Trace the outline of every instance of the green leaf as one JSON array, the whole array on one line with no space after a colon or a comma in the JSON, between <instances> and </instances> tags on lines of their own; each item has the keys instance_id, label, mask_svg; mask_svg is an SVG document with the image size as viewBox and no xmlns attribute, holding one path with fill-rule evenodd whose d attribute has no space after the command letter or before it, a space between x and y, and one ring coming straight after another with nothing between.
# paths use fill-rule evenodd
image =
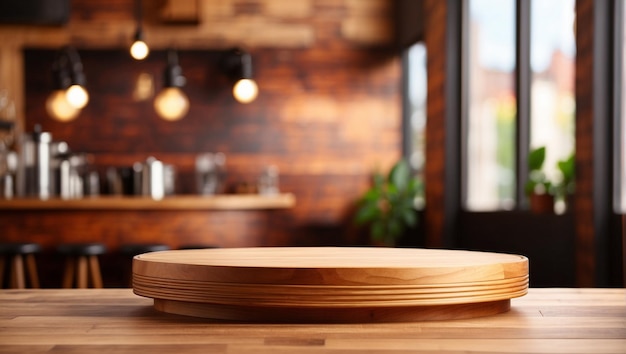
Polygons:
<instances>
[{"instance_id":1,"label":"green leaf","mask_svg":"<svg viewBox=\"0 0 626 354\"><path fill-rule=\"evenodd\" d=\"M389 198L393 198L395 196L399 194L399 189L396 185L392 184L388 184L386 189L387 195Z\"/></svg>"},{"instance_id":2,"label":"green leaf","mask_svg":"<svg viewBox=\"0 0 626 354\"><path fill-rule=\"evenodd\" d=\"M365 193L362 199L362 201L375 201L381 198L381 191L378 189L372 188Z\"/></svg>"},{"instance_id":3,"label":"green leaf","mask_svg":"<svg viewBox=\"0 0 626 354\"><path fill-rule=\"evenodd\" d=\"M566 181L570 181L574 179L575 165L575 158L573 153L570 157L564 160L558 161L557 166L563 176L563 180Z\"/></svg>"},{"instance_id":4,"label":"green leaf","mask_svg":"<svg viewBox=\"0 0 626 354\"><path fill-rule=\"evenodd\" d=\"M407 162L405 160L401 160L393 166L390 172L389 177L389 181L392 185L396 186L398 190L405 190L409 182L410 176L410 169Z\"/></svg>"},{"instance_id":5,"label":"green leaf","mask_svg":"<svg viewBox=\"0 0 626 354\"><path fill-rule=\"evenodd\" d=\"M420 185L420 181L415 178L411 178L409 181L406 191L409 198L414 198L420 191L421 186Z\"/></svg>"},{"instance_id":6,"label":"green leaf","mask_svg":"<svg viewBox=\"0 0 626 354\"><path fill-rule=\"evenodd\" d=\"M355 222L358 224L363 224L371 221L376 219L379 215L380 211L375 203L365 203L359 208L355 217Z\"/></svg>"},{"instance_id":7,"label":"green leaf","mask_svg":"<svg viewBox=\"0 0 626 354\"><path fill-rule=\"evenodd\" d=\"M538 170L542 170L543 164L545 160L546 148L544 147L541 147L531 150L528 156L528 167L530 171Z\"/></svg>"},{"instance_id":8,"label":"green leaf","mask_svg":"<svg viewBox=\"0 0 626 354\"><path fill-rule=\"evenodd\" d=\"M375 173L373 177L374 187L374 188L381 189L382 187L385 183L385 177L380 173Z\"/></svg>"},{"instance_id":9,"label":"green leaf","mask_svg":"<svg viewBox=\"0 0 626 354\"><path fill-rule=\"evenodd\" d=\"M531 180L528 180L525 185L525 192L527 196L530 196L534 191L535 187L537 183Z\"/></svg>"}]
</instances>

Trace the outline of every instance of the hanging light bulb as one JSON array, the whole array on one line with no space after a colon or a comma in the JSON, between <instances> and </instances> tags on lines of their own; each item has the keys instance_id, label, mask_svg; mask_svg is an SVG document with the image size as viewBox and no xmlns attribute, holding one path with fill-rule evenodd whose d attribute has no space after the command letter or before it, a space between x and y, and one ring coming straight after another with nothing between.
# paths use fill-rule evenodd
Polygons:
<instances>
[{"instance_id":1,"label":"hanging light bulb","mask_svg":"<svg viewBox=\"0 0 626 354\"><path fill-rule=\"evenodd\" d=\"M67 100L69 104L73 107L77 109L81 109L85 107L89 101L89 97L88 93L84 87L78 84L72 84L66 91Z\"/></svg>"},{"instance_id":2,"label":"hanging light bulb","mask_svg":"<svg viewBox=\"0 0 626 354\"><path fill-rule=\"evenodd\" d=\"M142 25L142 9L141 0L135 0L135 16L137 25L137 29L133 38L133 43L130 48L130 53L133 58L137 60L143 60L148 56L150 51L148 46L144 40Z\"/></svg>"},{"instance_id":3,"label":"hanging light bulb","mask_svg":"<svg viewBox=\"0 0 626 354\"><path fill-rule=\"evenodd\" d=\"M89 96L84 86L86 80L82 68L82 64L77 52L73 48L65 47L58 53L53 66L53 74L54 90L46 101L46 110L51 117L62 122L67 122L76 118L89 101Z\"/></svg>"},{"instance_id":4,"label":"hanging light bulb","mask_svg":"<svg viewBox=\"0 0 626 354\"><path fill-rule=\"evenodd\" d=\"M67 58L70 69L70 84L66 91L67 100L75 109L81 109L85 107L89 101L89 96L85 86L86 81L81 60L76 50L67 46L65 49L65 55Z\"/></svg>"},{"instance_id":5,"label":"hanging light bulb","mask_svg":"<svg viewBox=\"0 0 626 354\"><path fill-rule=\"evenodd\" d=\"M65 90L55 90L48 98L46 101L46 109L49 115L53 118L60 121L64 122L68 122L74 120L79 114L81 110L76 108L69 103Z\"/></svg>"},{"instance_id":6,"label":"hanging light bulb","mask_svg":"<svg viewBox=\"0 0 626 354\"><path fill-rule=\"evenodd\" d=\"M130 53L133 58L137 60L142 60L146 58L149 54L149 48L143 39L143 32L141 28L138 28L134 38L134 41L130 48Z\"/></svg>"},{"instance_id":7,"label":"hanging light bulb","mask_svg":"<svg viewBox=\"0 0 626 354\"><path fill-rule=\"evenodd\" d=\"M163 119L170 121L175 121L184 117L187 113L189 109L189 101L186 95L177 87L166 87L156 96L154 104L157 112Z\"/></svg>"},{"instance_id":8,"label":"hanging light bulb","mask_svg":"<svg viewBox=\"0 0 626 354\"><path fill-rule=\"evenodd\" d=\"M223 63L225 71L230 78L235 81L232 92L234 97L238 102L246 104L255 100L258 95L258 86L252 77L252 62L251 55L238 48L235 48L228 52Z\"/></svg>"},{"instance_id":9,"label":"hanging light bulb","mask_svg":"<svg viewBox=\"0 0 626 354\"><path fill-rule=\"evenodd\" d=\"M188 98L180 88L184 86L186 82L185 78L182 74L182 69L178 63L178 57L175 51L171 50L168 53L168 63L164 71L164 87L155 98L154 103L155 110L160 117L169 121L176 121L182 119L188 112L190 104Z\"/></svg>"},{"instance_id":10,"label":"hanging light bulb","mask_svg":"<svg viewBox=\"0 0 626 354\"><path fill-rule=\"evenodd\" d=\"M233 95L238 102L246 104L251 102L255 100L258 94L258 87L255 81L250 79L240 79L233 87Z\"/></svg>"}]
</instances>

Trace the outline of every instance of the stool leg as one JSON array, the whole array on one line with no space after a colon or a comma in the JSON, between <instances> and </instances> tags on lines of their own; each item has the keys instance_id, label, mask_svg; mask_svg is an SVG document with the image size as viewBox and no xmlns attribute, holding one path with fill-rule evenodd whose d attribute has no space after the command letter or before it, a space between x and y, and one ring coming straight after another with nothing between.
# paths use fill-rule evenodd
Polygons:
<instances>
[{"instance_id":1,"label":"stool leg","mask_svg":"<svg viewBox=\"0 0 626 354\"><path fill-rule=\"evenodd\" d=\"M91 273L91 277L94 288L102 288L103 284L99 265L98 257L94 255L93 255L89 257L89 266Z\"/></svg>"},{"instance_id":2,"label":"stool leg","mask_svg":"<svg viewBox=\"0 0 626 354\"><path fill-rule=\"evenodd\" d=\"M13 256L11 275L11 287L18 289L25 289L24 264L23 259L21 255L18 254Z\"/></svg>"},{"instance_id":3,"label":"stool leg","mask_svg":"<svg viewBox=\"0 0 626 354\"><path fill-rule=\"evenodd\" d=\"M63 281L63 288L72 288L74 275L75 271L75 259L72 257L67 256L69 257L66 258L66 263L64 276Z\"/></svg>"},{"instance_id":4,"label":"stool leg","mask_svg":"<svg viewBox=\"0 0 626 354\"><path fill-rule=\"evenodd\" d=\"M4 256L0 256L0 288L3 288L4 286L4 280L5 262L5 258Z\"/></svg>"},{"instance_id":5,"label":"stool leg","mask_svg":"<svg viewBox=\"0 0 626 354\"><path fill-rule=\"evenodd\" d=\"M34 255L33 254L29 254L25 256L26 264L27 269L30 281L30 284L32 288L39 288L40 286L39 282L37 269Z\"/></svg>"},{"instance_id":6,"label":"stool leg","mask_svg":"<svg viewBox=\"0 0 626 354\"><path fill-rule=\"evenodd\" d=\"M87 288L88 286L88 281L87 274L88 268L87 257L83 256L79 256L78 259L77 288Z\"/></svg>"}]
</instances>

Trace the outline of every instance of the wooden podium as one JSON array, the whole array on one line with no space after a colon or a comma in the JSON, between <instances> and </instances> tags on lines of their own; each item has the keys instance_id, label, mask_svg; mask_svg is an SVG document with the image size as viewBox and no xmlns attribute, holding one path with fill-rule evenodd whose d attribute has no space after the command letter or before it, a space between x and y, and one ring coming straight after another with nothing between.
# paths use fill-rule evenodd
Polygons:
<instances>
[{"instance_id":1,"label":"wooden podium","mask_svg":"<svg viewBox=\"0 0 626 354\"><path fill-rule=\"evenodd\" d=\"M234 248L166 251L149 253L136 256L133 261L133 289L136 294L154 299L154 307L162 312L218 319L257 322L313 322L342 323L438 320L467 318L491 315L509 311L511 298L526 295L528 288L528 258L518 255L452 250L358 247L323 247L285 248Z\"/></svg>"}]
</instances>

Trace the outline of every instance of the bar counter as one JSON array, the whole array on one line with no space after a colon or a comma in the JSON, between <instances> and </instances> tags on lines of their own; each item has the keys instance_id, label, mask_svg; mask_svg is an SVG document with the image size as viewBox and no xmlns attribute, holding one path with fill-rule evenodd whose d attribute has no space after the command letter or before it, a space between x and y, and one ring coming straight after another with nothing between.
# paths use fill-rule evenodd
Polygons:
<instances>
[{"instance_id":1,"label":"bar counter","mask_svg":"<svg viewBox=\"0 0 626 354\"><path fill-rule=\"evenodd\" d=\"M281 245L284 236L276 225L294 210L296 203L296 196L290 192L276 195L236 194L205 196L183 195L165 197L161 200L155 200L145 197L128 197L104 196L72 200L52 199L47 200L25 199L0 200L0 242L37 242L46 250L54 250L60 243L99 242L105 244L112 254L124 244L143 243L163 243L174 249L186 245L207 245L221 247L249 247L263 245Z\"/></svg>"},{"instance_id":2,"label":"bar counter","mask_svg":"<svg viewBox=\"0 0 626 354\"><path fill-rule=\"evenodd\" d=\"M191 353L299 353L303 352L340 353L369 353L496 352L519 353L626 353L626 289L533 289L525 296L512 300L510 311L499 315L464 320L371 324L262 324L217 321L160 313L152 308L152 300L136 296L130 289L44 290L0 290L0 352L24 353L43 352L99 353Z\"/></svg>"},{"instance_id":3,"label":"bar counter","mask_svg":"<svg viewBox=\"0 0 626 354\"><path fill-rule=\"evenodd\" d=\"M0 210L243 210L292 208L295 204L295 196L289 193L273 195L241 194L203 196L188 195L170 196L157 200L140 196L134 197L104 196L65 200L58 198L52 198L47 200L31 199L18 199L0 200Z\"/></svg>"}]
</instances>

